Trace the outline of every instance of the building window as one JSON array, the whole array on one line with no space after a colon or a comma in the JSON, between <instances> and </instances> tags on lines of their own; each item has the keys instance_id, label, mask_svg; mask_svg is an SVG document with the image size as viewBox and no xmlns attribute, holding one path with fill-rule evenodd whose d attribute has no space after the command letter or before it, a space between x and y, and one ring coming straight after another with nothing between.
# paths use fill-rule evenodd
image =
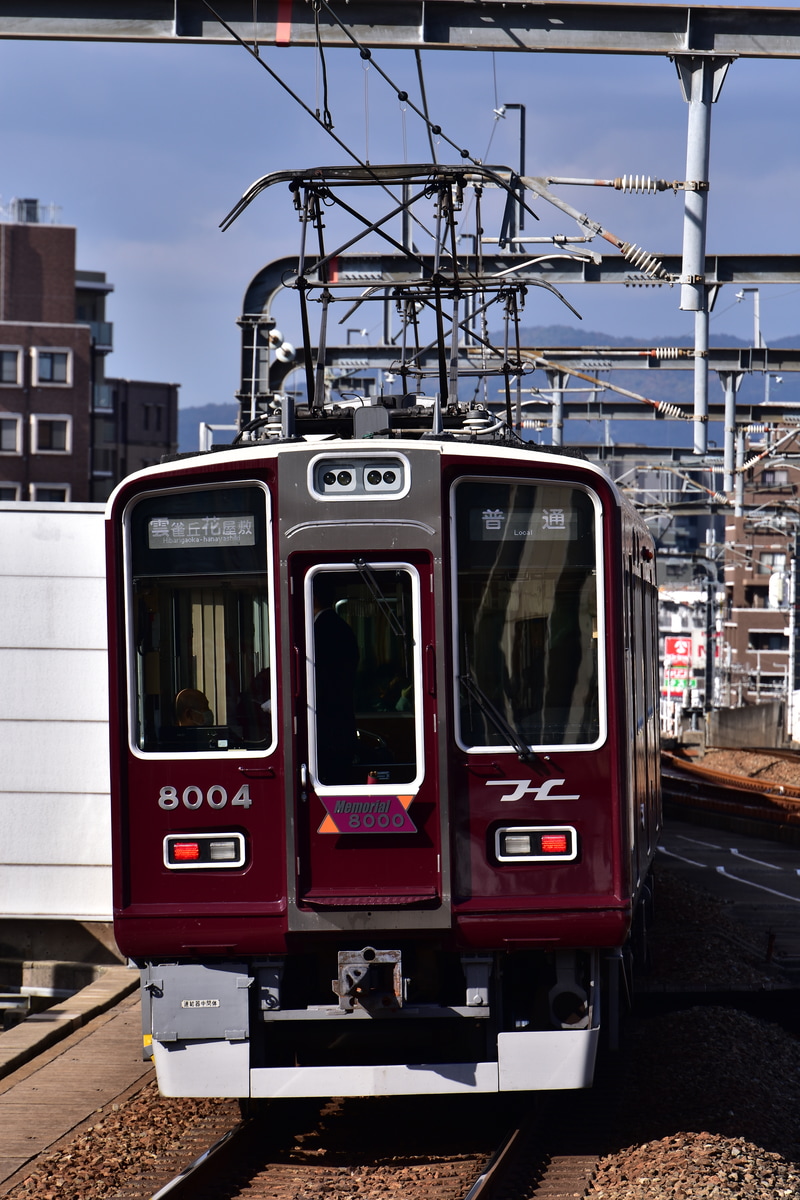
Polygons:
<instances>
[{"instance_id":1,"label":"building window","mask_svg":"<svg viewBox=\"0 0 800 1200\"><path fill-rule=\"evenodd\" d=\"M32 351L34 363L34 386L72 386L72 352L68 350L56 350L36 348Z\"/></svg>"},{"instance_id":2,"label":"building window","mask_svg":"<svg viewBox=\"0 0 800 1200\"><path fill-rule=\"evenodd\" d=\"M20 500L20 485L15 483L10 483L2 482L0 485L0 502L13 502Z\"/></svg>"},{"instance_id":3,"label":"building window","mask_svg":"<svg viewBox=\"0 0 800 1200\"><path fill-rule=\"evenodd\" d=\"M143 426L144 430L149 431L161 432L163 423L163 418L164 406L156 404L143 404Z\"/></svg>"},{"instance_id":4,"label":"building window","mask_svg":"<svg viewBox=\"0 0 800 1200\"><path fill-rule=\"evenodd\" d=\"M65 503L69 501L70 497L70 485L66 484L61 485L51 484L46 485L38 484L31 485L32 500L37 502L58 503Z\"/></svg>"},{"instance_id":5,"label":"building window","mask_svg":"<svg viewBox=\"0 0 800 1200\"><path fill-rule=\"evenodd\" d=\"M771 574L786 570L786 553L762 552L759 559L758 566L758 574Z\"/></svg>"},{"instance_id":6,"label":"building window","mask_svg":"<svg viewBox=\"0 0 800 1200\"><path fill-rule=\"evenodd\" d=\"M17 414L3 414L0 418L0 453L17 455L21 454L21 444L22 416Z\"/></svg>"},{"instance_id":7,"label":"building window","mask_svg":"<svg viewBox=\"0 0 800 1200\"><path fill-rule=\"evenodd\" d=\"M759 673L750 673L748 695L762 698L766 696L777 696L785 695L786 681L785 676L781 675Z\"/></svg>"},{"instance_id":8,"label":"building window","mask_svg":"<svg viewBox=\"0 0 800 1200\"><path fill-rule=\"evenodd\" d=\"M748 648L752 650L761 651L786 652L789 648L789 638L785 633L776 631L764 631L750 630L748 640Z\"/></svg>"},{"instance_id":9,"label":"building window","mask_svg":"<svg viewBox=\"0 0 800 1200\"><path fill-rule=\"evenodd\" d=\"M768 586L746 586L744 590L745 598L745 606L751 608L766 608L768 604Z\"/></svg>"},{"instance_id":10,"label":"building window","mask_svg":"<svg viewBox=\"0 0 800 1200\"><path fill-rule=\"evenodd\" d=\"M788 468L767 468L762 473L759 482L765 486L784 486L788 484L789 480Z\"/></svg>"},{"instance_id":11,"label":"building window","mask_svg":"<svg viewBox=\"0 0 800 1200\"><path fill-rule=\"evenodd\" d=\"M97 476L106 475L113 475L116 467L116 448L108 448L96 447L94 451L94 466L93 475Z\"/></svg>"},{"instance_id":12,"label":"building window","mask_svg":"<svg viewBox=\"0 0 800 1200\"><path fill-rule=\"evenodd\" d=\"M0 385L17 386L21 385L21 352L19 348L2 348L0 352Z\"/></svg>"},{"instance_id":13,"label":"building window","mask_svg":"<svg viewBox=\"0 0 800 1200\"><path fill-rule=\"evenodd\" d=\"M64 415L31 415L32 431L32 452L48 454L69 454L72 450L72 420L70 416Z\"/></svg>"}]
</instances>

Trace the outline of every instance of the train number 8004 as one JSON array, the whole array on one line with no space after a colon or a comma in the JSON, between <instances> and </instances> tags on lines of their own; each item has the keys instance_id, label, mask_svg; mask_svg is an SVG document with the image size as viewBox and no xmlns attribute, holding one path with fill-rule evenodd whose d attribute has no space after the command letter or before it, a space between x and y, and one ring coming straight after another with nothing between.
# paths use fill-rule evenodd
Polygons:
<instances>
[{"instance_id":1,"label":"train number 8004","mask_svg":"<svg viewBox=\"0 0 800 1200\"><path fill-rule=\"evenodd\" d=\"M214 784L205 790L195 785L187 785L180 794L175 786L163 785L158 796L159 807L165 810L174 810L182 803L185 808L192 810L200 809L205 802L210 808L218 810L224 808L229 803L234 806L250 807L252 802L250 794L249 784L243 784L230 800L225 786Z\"/></svg>"}]
</instances>

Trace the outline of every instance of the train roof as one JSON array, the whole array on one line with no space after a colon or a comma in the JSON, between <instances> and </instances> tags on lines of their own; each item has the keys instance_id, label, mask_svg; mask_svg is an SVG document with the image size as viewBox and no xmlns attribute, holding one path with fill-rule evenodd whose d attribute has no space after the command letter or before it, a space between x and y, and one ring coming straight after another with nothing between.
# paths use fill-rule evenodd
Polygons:
<instances>
[{"instance_id":1,"label":"train roof","mask_svg":"<svg viewBox=\"0 0 800 1200\"><path fill-rule=\"evenodd\" d=\"M627 507L629 503L602 466L587 459L582 452L568 447L541 446L507 435L501 440L486 440L479 435L466 433L461 436L445 432L442 436L370 438L343 438L314 435L289 439L263 437L172 456L125 477L116 487L108 500L106 516L110 516L119 492L137 481L150 481L157 486L160 480L192 475L204 467L239 469L261 456L271 458L315 451L344 450L360 457L370 453L419 451L486 460L487 456L529 468L537 463L552 468L557 461L587 476L602 480L609 485L623 507Z\"/></svg>"}]
</instances>

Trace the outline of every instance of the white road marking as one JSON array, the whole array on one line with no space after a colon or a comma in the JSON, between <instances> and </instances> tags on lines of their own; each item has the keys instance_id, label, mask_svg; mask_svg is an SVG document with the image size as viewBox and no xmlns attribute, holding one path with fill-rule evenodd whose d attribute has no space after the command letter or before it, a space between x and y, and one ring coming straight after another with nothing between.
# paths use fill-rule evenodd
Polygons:
<instances>
[{"instance_id":1,"label":"white road marking","mask_svg":"<svg viewBox=\"0 0 800 1200\"><path fill-rule=\"evenodd\" d=\"M682 856L672 851L668 850L663 846L659 844L658 850L663 853L678 860L701 868L708 869L706 864L698 862Z\"/></svg>"},{"instance_id":2,"label":"white road marking","mask_svg":"<svg viewBox=\"0 0 800 1200\"><path fill-rule=\"evenodd\" d=\"M783 899L791 901L800 904L800 897L792 896L764 886L746 879L733 875L726 870L724 866L718 866L715 870L719 873L730 879L758 889Z\"/></svg>"},{"instance_id":3,"label":"white road marking","mask_svg":"<svg viewBox=\"0 0 800 1200\"><path fill-rule=\"evenodd\" d=\"M738 849L730 848L730 853L745 861L780 871L782 868L778 865L753 858L741 853Z\"/></svg>"},{"instance_id":4,"label":"white road marking","mask_svg":"<svg viewBox=\"0 0 800 1200\"><path fill-rule=\"evenodd\" d=\"M686 836L687 835L675 834L676 838L685 841L695 845L702 846L716 850L723 849L719 845L702 841Z\"/></svg>"}]
</instances>

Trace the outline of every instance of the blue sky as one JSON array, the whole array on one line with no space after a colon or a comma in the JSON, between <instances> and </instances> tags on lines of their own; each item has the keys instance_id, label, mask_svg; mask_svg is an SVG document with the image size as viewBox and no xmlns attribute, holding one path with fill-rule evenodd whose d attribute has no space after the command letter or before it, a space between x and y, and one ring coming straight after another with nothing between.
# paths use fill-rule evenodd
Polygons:
<instances>
[{"instance_id":1,"label":"blue sky","mask_svg":"<svg viewBox=\"0 0 800 1200\"><path fill-rule=\"evenodd\" d=\"M251 181L271 170L347 161L341 150L240 47L20 42L0 41L0 140L3 164L0 201L29 196L61 206L61 221L78 229L78 267L104 271L115 287L106 312L115 327L115 351L107 362L108 375L179 382L183 406L230 400L237 386L240 335L235 323L249 279L269 260L296 250L298 227L283 190L261 198L223 235L217 225ZM517 166L519 149L518 116L495 121L496 103L526 104L528 173L609 179L625 173L684 179L687 112L673 65L665 58L451 53L423 54L429 112L455 142L487 161ZM796 116L800 110L800 61L734 62L712 114L709 252L796 253L800 175ZM426 131L373 70L366 72L356 51L328 52L329 103L338 136L373 163L428 160ZM679 289L640 290L597 286L567 292L589 329L648 337L693 333L693 315L679 311ZM628 196L597 188L560 188L560 195L624 238L657 253L681 252L683 196ZM773 286L761 289L761 327L767 342L800 333L800 288ZM265 58L314 109L320 103L316 55L289 48L264 50ZM721 290L710 330L751 338L754 308ZM377 59L393 80L417 97L416 66L412 52L381 52ZM576 323L556 300L539 291L525 312L528 324ZM574 234L574 221L538 202L539 232ZM297 321L289 308L280 318L285 336L297 338ZM456 161L443 143L439 161Z\"/></svg>"}]
</instances>

